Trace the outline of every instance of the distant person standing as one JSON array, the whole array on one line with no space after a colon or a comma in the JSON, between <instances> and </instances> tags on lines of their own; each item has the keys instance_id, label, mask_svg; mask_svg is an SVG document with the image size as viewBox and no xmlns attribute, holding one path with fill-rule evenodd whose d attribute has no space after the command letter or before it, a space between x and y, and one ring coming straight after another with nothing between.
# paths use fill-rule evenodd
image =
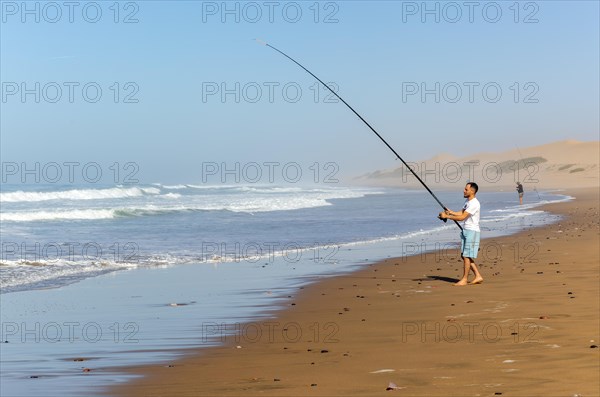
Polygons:
<instances>
[{"instance_id":1,"label":"distant person standing","mask_svg":"<svg viewBox=\"0 0 600 397\"><path fill-rule=\"evenodd\" d=\"M474 260L478 254L480 239L480 229L479 225L480 217L480 203L475 196L478 190L478 184L471 182L464 187L463 195L466 200L461 212L456 212L448 210L439 214L439 219L448 219L458 221L464 221L463 229L461 232L461 256L464 262L464 272L463 277L454 285L461 286L469 284L479 284L484 281ZM472 282L468 283L468 276L471 270L475 273L475 278Z\"/></svg>"},{"instance_id":2,"label":"distant person standing","mask_svg":"<svg viewBox=\"0 0 600 397\"><path fill-rule=\"evenodd\" d=\"M524 204L523 203L523 199L524 191L523 185L518 181L515 183L517 184L516 189L518 193L519 197L520 205Z\"/></svg>"}]
</instances>

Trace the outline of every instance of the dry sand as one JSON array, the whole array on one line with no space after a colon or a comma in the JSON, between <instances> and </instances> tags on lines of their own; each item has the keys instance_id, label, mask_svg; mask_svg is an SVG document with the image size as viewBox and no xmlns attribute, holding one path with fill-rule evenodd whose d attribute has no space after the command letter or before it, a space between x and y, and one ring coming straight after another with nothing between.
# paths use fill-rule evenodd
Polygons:
<instances>
[{"instance_id":1,"label":"dry sand","mask_svg":"<svg viewBox=\"0 0 600 397\"><path fill-rule=\"evenodd\" d=\"M279 311L269 327L263 320L246 327L247 333L229 337L224 346L193 351L189 356L173 363L132 368L130 372L146 376L108 391L109 395L132 396L335 396L341 395L455 396L600 396L600 349L592 347L600 345L599 306L599 190L594 188L566 192L577 197L574 201L546 206L546 210L565 215L564 220L552 226L528 230L513 236L482 240L482 249L487 251L486 260L480 260L484 284L457 288L451 284L461 275L461 262L457 250L375 263L351 274L325 279L299 290L286 309ZM259 326L264 332L254 343L250 341ZM391 381L399 388L385 391ZM295 342L298 328L303 333Z\"/></svg>"}]
</instances>

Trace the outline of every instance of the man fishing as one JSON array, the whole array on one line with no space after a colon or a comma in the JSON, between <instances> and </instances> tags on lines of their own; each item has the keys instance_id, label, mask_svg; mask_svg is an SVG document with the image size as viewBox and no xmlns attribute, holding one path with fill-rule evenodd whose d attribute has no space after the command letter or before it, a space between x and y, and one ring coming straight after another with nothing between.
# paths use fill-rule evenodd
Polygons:
<instances>
[{"instance_id":1,"label":"man fishing","mask_svg":"<svg viewBox=\"0 0 600 397\"><path fill-rule=\"evenodd\" d=\"M474 197L478 189L477 184L473 183L468 183L463 196L468 199L461 213L449 211L419 176L378 132L351 106L333 89L300 63L282 51L269 44L257 39L257 42L270 48L287 58L305 71L318 81L346 106L383 142L414 176L445 211L438 217L446 222L446 219L452 219L461 230L463 245L462 255L465 262L465 276L455 285L466 285L469 271L472 268L476 276L470 284L477 284L482 282L483 280L475 264L473 259L476 258L479 244L479 201ZM463 229L458 222L466 219L465 224L467 230L463 231Z\"/></svg>"},{"instance_id":2,"label":"man fishing","mask_svg":"<svg viewBox=\"0 0 600 397\"><path fill-rule=\"evenodd\" d=\"M456 221L464 221L463 229L461 232L461 256L464 262L464 273L461 279L453 285L462 286L469 284L479 284L484 281L475 262L479 248L480 236L479 219L480 221L480 203L475 196L478 190L478 185L473 182L468 182L464 188L463 195L466 200L461 212L455 212L450 210L446 210L438 215L440 219L448 219ZM475 273L474 281L468 282L468 276L471 270Z\"/></svg>"},{"instance_id":3,"label":"man fishing","mask_svg":"<svg viewBox=\"0 0 600 397\"><path fill-rule=\"evenodd\" d=\"M524 191L523 185L519 182L517 180L516 185L517 183L516 189L518 193L519 197L520 205L524 204L523 203L523 199Z\"/></svg>"}]
</instances>

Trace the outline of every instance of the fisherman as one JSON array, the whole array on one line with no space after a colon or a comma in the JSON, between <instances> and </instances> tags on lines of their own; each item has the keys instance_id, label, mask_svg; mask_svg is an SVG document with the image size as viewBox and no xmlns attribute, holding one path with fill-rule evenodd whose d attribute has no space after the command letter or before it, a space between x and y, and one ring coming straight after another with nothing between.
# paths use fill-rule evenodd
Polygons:
<instances>
[{"instance_id":1,"label":"fisherman","mask_svg":"<svg viewBox=\"0 0 600 397\"><path fill-rule=\"evenodd\" d=\"M520 205L524 204L523 203L523 199L524 191L523 185L518 181L515 183L517 184L516 189L518 193L519 197Z\"/></svg>"},{"instance_id":2,"label":"fisherman","mask_svg":"<svg viewBox=\"0 0 600 397\"><path fill-rule=\"evenodd\" d=\"M478 254L480 238L480 229L479 225L480 215L480 203L475 196L478 190L478 185L473 182L468 182L464 188L463 195L466 200L461 212L456 212L449 210L440 213L438 217L441 219L448 219L456 221L464 221L463 228L461 232L461 257L464 262L464 273L462 278L453 285L462 286L469 284L479 284L484 281L474 260ZM474 281L468 282L468 276L471 270L475 273Z\"/></svg>"}]
</instances>

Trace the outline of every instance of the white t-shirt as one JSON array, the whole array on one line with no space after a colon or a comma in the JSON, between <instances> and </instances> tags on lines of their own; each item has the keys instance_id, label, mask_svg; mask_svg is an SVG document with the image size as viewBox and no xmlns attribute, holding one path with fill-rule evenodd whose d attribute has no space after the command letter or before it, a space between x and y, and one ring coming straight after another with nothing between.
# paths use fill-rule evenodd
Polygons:
<instances>
[{"instance_id":1,"label":"white t-shirt","mask_svg":"<svg viewBox=\"0 0 600 397\"><path fill-rule=\"evenodd\" d=\"M480 219L480 202L476 199L478 198L474 198L470 200L467 199L462 209L470 214L464 221L464 228L469 230L480 231L479 225Z\"/></svg>"}]
</instances>

